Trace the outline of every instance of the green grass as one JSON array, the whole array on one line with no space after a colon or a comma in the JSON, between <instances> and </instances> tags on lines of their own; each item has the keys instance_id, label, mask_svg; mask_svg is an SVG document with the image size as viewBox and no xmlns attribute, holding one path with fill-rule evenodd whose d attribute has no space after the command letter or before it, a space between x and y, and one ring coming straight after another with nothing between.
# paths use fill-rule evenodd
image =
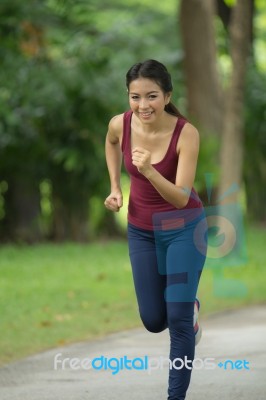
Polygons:
<instances>
[{"instance_id":1,"label":"green grass","mask_svg":"<svg viewBox=\"0 0 266 400\"><path fill-rule=\"evenodd\" d=\"M0 270L1 278L0 285L1 333L0 346L1 362L9 361L40 350L76 341L87 339L126 328L130 328L139 324L130 267L127 254L127 247L125 242L110 242L108 243L95 243L87 245L72 244L58 245L48 244L31 247L22 247L8 246L0 248Z\"/></svg>"},{"instance_id":2,"label":"green grass","mask_svg":"<svg viewBox=\"0 0 266 400\"><path fill-rule=\"evenodd\" d=\"M0 308L1 312L0 363L5 363L45 349L78 341L90 339L121 330L142 325L138 315L127 249L127 243L110 241L90 244L45 244L33 246L4 246L0 248ZM265 251L266 233L265 229L250 227L247 232L248 258L246 265L216 271L206 268L201 279L199 293L202 315L250 304L266 302L266 289ZM238 291L228 290L234 288L235 282L230 283L229 279L237 280Z\"/></svg>"}]
</instances>

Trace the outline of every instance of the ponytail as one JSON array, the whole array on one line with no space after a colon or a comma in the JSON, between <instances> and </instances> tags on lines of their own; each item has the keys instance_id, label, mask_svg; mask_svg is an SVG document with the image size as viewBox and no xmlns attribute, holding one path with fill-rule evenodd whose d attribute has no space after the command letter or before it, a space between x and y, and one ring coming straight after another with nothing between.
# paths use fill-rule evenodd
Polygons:
<instances>
[{"instance_id":1,"label":"ponytail","mask_svg":"<svg viewBox=\"0 0 266 400\"><path fill-rule=\"evenodd\" d=\"M164 107L166 108L164 108L166 112L177 117L184 118L185 118L180 112L175 105L171 102L170 102Z\"/></svg>"}]
</instances>

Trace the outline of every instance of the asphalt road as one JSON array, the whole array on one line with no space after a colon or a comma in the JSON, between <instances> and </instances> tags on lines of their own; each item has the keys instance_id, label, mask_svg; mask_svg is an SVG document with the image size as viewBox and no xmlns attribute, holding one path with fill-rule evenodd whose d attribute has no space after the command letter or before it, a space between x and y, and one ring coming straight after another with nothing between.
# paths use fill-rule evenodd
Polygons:
<instances>
[{"instance_id":1,"label":"asphalt road","mask_svg":"<svg viewBox=\"0 0 266 400\"><path fill-rule=\"evenodd\" d=\"M166 400L168 369L164 363L159 369L161 359L168 357L169 340L167 331L159 334L153 334L140 329L114 334L99 340L81 343L48 351L5 366L0 369L0 400L125 400ZM196 347L196 358L187 400L266 400L266 305L218 314L202 320L203 334L200 344ZM124 370L121 363L120 358L123 358ZM57 355L57 369L54 368Z\"/></svg>"}]
</instances>

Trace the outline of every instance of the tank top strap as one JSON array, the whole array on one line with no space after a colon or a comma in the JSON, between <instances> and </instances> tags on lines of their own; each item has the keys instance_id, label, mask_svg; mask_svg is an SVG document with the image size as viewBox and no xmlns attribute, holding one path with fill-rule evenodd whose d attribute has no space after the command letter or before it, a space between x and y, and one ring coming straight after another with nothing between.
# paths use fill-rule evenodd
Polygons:
<instances>
[{"instance_id":1,"label":"tank top strap","mask_svg":"<svg viewBox=\"0 0 266 400\"><path fill-rule=\"evenodd\" d=\"M184 126L187 122L187 121L185 118L179 117L174 131L170 145L170 149L172 153L172 150L175 154L176 153L176 149L178 140L180 136L182 130Z\"/></svg>"},{"instance_id":2,"label":"tank top strap","mask_svg":"<svg viewBox=\"0 0 266 400\"><path fill-rule=\"evenodd\" d=\"M123 153L126 153L130 148L130 140L131 124L132 110L125 112L123 116L123 133L121 145L121 149Z\"/></svg>"}]
</instances>

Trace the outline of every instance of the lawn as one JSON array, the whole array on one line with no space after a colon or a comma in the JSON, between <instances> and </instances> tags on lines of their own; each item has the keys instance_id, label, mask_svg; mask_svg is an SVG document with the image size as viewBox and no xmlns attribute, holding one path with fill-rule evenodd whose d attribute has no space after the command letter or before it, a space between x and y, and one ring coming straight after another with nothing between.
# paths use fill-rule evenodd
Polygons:
<instances>
[{"instance_id":1,"label":"lawn","mask_svg":"<svg viewBox=\"0 0 266 400\"><path fill-rule=\"evenodd\" d=\"M53 347L78 341L87 340L124 329L136 327L141 325L138 314L127 250L127 243L123 241L109 241L86 244L43 244L32 246L19 246L9 245L0 247L0 298L1 320L0 359L1 364ZM248 259L245 265L232 268L225 268L221 271L206 268L201 279L199 293L202 305L201 310L202 315L255 303L266 303L266 281L265 258L266 229L250 226L246 233ZM239 290L234 290L236 284Z\"/></svg>"}]
</instances>

